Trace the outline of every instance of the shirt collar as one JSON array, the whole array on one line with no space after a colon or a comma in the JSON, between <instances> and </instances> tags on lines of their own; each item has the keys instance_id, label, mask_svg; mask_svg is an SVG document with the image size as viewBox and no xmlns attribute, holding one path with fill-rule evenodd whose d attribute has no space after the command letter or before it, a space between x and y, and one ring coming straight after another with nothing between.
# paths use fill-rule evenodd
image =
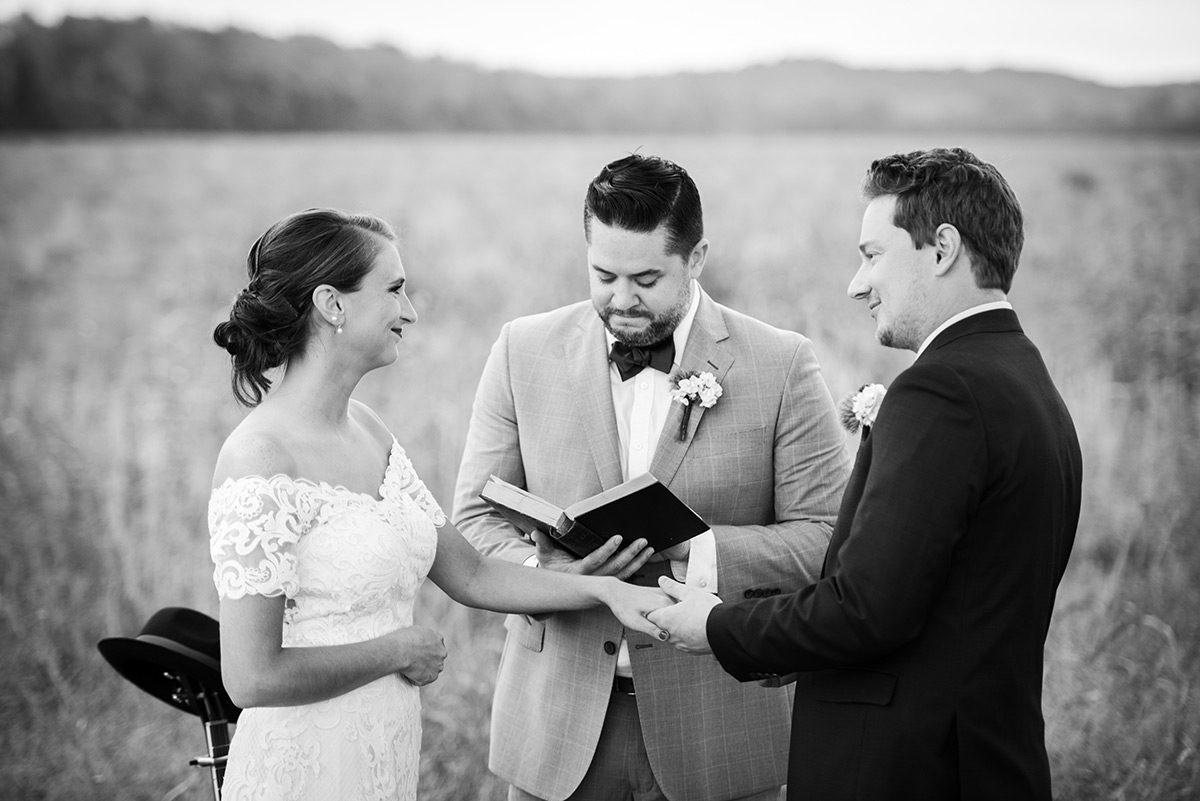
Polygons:
<instances>
[{"instance_id":1,"label":"shirt collar","mask_svg":"<svg viewBox=\"0 0 1200 801\"><path fill-rule=\"evenodd\" d=\"M938 335L948 328L956 323L975 315L989 311L1003 309L1012 310L1013 308L1010 302L1006 300L985 303L964 310L954 315L945 321L926 337L917 352L918 358Z\"/></svg>"},{"instance_id":2,"label":"shirt collar","mask_svg":"<svg viewBox=\"0 0 1200 801\"><path fill-rule=\"evenodd\" d=\"M692 297L689 309L683 318L676 327L672 334L675 350L674 366L679 367L693 323L697 314L701 291L699 285L692 279ZM604 330L607 349L610 350L616 339L606 326Z\"/></svg>"}]
</instances>

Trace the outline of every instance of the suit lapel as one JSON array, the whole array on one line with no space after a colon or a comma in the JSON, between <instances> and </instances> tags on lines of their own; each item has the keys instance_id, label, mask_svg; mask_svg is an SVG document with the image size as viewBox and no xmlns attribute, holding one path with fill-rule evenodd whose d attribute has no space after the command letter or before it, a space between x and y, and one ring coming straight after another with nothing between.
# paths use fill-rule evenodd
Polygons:
<instances>
[{"instance_id":1,"label":"suit lapel","mask_svg":"<svg viewBox=\"0 0 1200 801\"><path fill-rule=\"evenodd\" d=\"M698 287L700 301L680 364L680 370L684 373L691 371L712 373L719 385L735 359L728 342L729 334L719 307ZM681 441L678 435L685 408L682 404L672 402L649 471L666 486L670 484L694 438L706 410L697 404L692 407L685 438Z\"/></svg>"},{"instance_id":2,"label":"suit lapel","mask_svg":"<svg viewBox=\"0 0 1200 801\"><path fill-rule=\"evenodd\" d=\"M581 433L590 448L603 489L608 489L621 483L622 479L618 434L610 384L609 364L605 347L606 342L601 321L589 305L587 319L581 321L576 339L567 345L566 360L577 416L582 426Z\"/></svg>"},{"instance_id":3,"label":"suit lapel","mask_svg":"<svg viewBox=\"0 0 1200 801\"><path fill-rule=\"evenodd\" d=\"M840 550L850 531L859 509L871 465L873 447L872 434L867 430L864 434L846 487L821 575L826 575L836 569ZM1014 311L1006 309L997 309L976 314L959 321L939 333L916 361L921 364L937 357L933 354L965 337L983 333L1023 333Z\"/></svg>"},{"instance_id":4,"label":"suit lapel","mask_svg":"<svg viewBox=\"0 0 1200 801\"><path fill-rule=\"evenodd\" d=\"M850 475L843 493L839 511L834 527L830 543L827 549L822 569L822 576L828 575L836 566L840 549L851 529L860 504L871 464L873 444L870 432L866 431L861 439Z\"/></svg>"}]
</instances>

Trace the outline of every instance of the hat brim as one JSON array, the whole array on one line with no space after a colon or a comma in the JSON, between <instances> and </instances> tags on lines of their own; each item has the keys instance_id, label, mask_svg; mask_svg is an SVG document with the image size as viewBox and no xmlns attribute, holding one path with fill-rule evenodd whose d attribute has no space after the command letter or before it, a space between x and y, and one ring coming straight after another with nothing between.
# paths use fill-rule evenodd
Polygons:
<instances>
[{"instance_id":1,"label":"hat brim","mask_svg":"<svg viewBox=\"0 0 1200 801\"><path fill-rule=\"evenodd\" d=\"M197 708L182 690L177 676L183 676L191 682L195 691L215 692L228 722L235 722L241 711L231 700L223 685L219 662L206 655L168 639L152 635L140 635L136 638L113 637L100 640L97 647L106 660L126 679L141 689L177 709L207 719L207 712L202 708Z\"/></svg>"}]
</instances>

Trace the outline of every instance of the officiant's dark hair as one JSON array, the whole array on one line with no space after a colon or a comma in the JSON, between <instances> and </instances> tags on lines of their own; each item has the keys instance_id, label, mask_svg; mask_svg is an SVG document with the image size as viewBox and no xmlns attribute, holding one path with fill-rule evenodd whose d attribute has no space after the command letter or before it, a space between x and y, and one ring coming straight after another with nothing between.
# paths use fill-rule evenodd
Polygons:
<instances>
[{"instance_id":1,"label":"officiant's dark hair","mask_svg":"<svg viewBox=\"0 0 1200 801\"><path fill-rule=\"evenodd\" d=\"M251 247L246 261L250 281L235 300L227 321L217 324L212 339L232 355L232 388L235 398L245 406L257 406L272 384L264 373L303 353L310 337L314 290L324 283L346 293L359 289L385 242L395 242L396 235L388 223L374 216L346 213L331 209L311 209L288 216L270 227Z\"/></svg>"},{"instance_id":2,"label":"officiant's dark hair","mask_svg":"<svg viewBox=\"0 0 1200 801\"><path fill-rule=\"evenodd\" d=\"M687 259L696 245L703 237L702 207L697 187L685 169L661 157L632 154L607 164L587 187L584 208L584 227L587 241L591 243L591 221L593 217L603 224L637 232L652 232L662 225L666 230L667 252Z\"/></svg>"},{"instance_id":3,"label":"officiant's dark hair","mask_svg":"<svg viewBox=\"0 0 1200 801\"><path fill-rule=\"evenodd\" d=\"M909 232L916 248L934 244L937 227L945 222L955 226L971 256L972 271L978 288L996 288L1009 292L1023 245L1023 220L1020 205L1013 190L995 167L962 148L936 148L889 156L875 161L869 167L863 192L869 200L884 195L895 195L897 199L892 224Z\"/></svg>"}]
</instances>

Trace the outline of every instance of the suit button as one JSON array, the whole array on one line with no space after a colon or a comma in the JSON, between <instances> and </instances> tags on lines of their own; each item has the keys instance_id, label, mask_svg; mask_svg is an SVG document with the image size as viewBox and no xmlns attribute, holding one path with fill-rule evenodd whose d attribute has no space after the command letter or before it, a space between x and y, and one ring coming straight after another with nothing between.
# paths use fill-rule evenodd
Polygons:
<instances>
[{"instance_id":1,"label":"suit button","mask_svg":"<svg viewBox=\"0 0 1200 801\"><path fill-rule=\"evenodd\" d=\"M603 645L603 649L607 655L611 655L615 654L617 650L616 644L611 641L606 641Z\"/></svg>"}]
</instances>

